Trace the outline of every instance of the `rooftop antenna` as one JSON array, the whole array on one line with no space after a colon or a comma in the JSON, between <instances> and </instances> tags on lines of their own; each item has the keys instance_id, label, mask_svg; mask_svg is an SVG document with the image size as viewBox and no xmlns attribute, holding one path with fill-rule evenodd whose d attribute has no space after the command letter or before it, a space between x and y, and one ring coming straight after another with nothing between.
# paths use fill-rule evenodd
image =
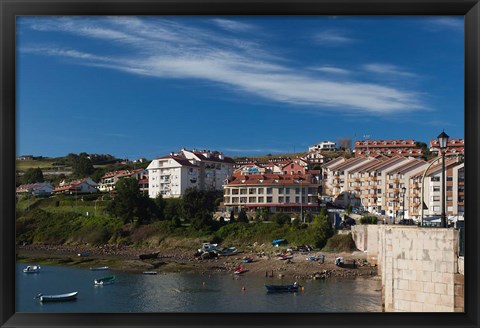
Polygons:
<instances>
[{"instance_id":1,"label":"rooftop antenna","mask_svg":"<svg viewBox=\"0 0 480 328\"><path fill-rule=\"evenodd\" d=\"M368 156L368 140L370 140L371 136L372 135L367 134L363 136L366 142L366 152Z\"/></svg>"}]
</instances>

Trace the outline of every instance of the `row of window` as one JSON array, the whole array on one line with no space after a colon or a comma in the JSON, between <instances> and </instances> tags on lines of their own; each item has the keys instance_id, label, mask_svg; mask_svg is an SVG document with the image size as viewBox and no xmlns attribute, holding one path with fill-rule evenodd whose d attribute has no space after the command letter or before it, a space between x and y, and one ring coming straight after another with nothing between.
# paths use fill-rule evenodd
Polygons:
<instances>
[{"instance_id":1,"label":"row of window","mask_svg":"<svg viewBox=\"0 0 480 328\"><path fill-rule=\"evenodd\" d=\"M250 203L248 204L257 203L273 203L273 197L269 196L265 197L259 197L225 197L225 203L230 204L228 203L237 204L243 204ZM281 196L279 197L278 198L278 203L283 204L290 204L292 199L295 199L293 203L298 204L300 203L300 196L297 196L293 198L289 197L291 196L287 196L285 197ZM302 203L306 203L306 197L302 197ZM310 199L309 201L313 202L314 201Z\"/></svg>"},{"instance_id":2,"label":"row of window","mask_svg":"<svg viewBox=\"0 0 480 328\"><path fill-rule=\"evenodd\" d=\"M261 194L273 194L273 188L269 187L265 188L262 187L258 188L240 188L242 189L234 188L225 188L225 194L228 195L232 194L233 195L245 195L250 194L248 195ZM279 187L281 188L276 188L279 195L286 194L290 194L292 190L296 194L300 194L300 193L304 194L307 192L310 194L317 194L317 188L299 188Z\"/></svg>"}]
</instances>

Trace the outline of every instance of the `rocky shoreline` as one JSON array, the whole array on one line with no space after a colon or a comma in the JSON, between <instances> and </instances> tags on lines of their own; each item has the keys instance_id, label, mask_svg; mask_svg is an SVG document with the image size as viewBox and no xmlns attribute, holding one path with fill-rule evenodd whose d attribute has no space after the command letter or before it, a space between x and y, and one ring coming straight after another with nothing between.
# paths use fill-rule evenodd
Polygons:
<instances>
[{"instance_id":1,"label":"rocky shoreline","mask_svg":"<svg viewBox=\"0 0 480 328\"><path fill-rule=\"evenodd\" d=\"M203 274L220 273L232 273L238 266L242 266L247 270L244 275L252 274L273 277L297 279L320 279L366 277L377 278L377 268L367 262L364 252L340 253L331 253L316 251L306 253L294 252L288 252L291 258L284 260L280 260L278 255L282 250L271 247L250 247L232 256L222 256L206 259L195 255L195 251L181 248L169 249L136 248L119 245L105 245L96 247L82 246L23 245L17 247L17 262L87 267L108 265L113 270L136 272L149 271L166 272L198 272ZM159 252L158 258L141 260L138 255ZM325 261L307 261L305 257L312 256L323 256ZM335 265L335 257L344 257L345 265L341 267ZM244 264L242 260L247 257L253 258L253 262ZM89 256L77 256L81 253Z\"/></svg>"}]
</instances>

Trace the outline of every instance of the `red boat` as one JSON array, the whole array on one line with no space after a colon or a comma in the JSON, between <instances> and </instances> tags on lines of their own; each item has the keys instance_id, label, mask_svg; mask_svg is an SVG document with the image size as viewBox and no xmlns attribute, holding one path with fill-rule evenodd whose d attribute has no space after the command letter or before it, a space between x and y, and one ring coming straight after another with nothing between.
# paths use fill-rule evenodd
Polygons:
<instances>
[{"instance_id":1,"label":"red boat","mask_svg":"<svg viewBox=\"0 0 480 328\"><path fill-rule=\"evenodd\" d=\"M241 274L248 271L248 270L243 267L244 266L240 266L234 270L234 273L237 274Z\"/></svg>"}]
</instances>

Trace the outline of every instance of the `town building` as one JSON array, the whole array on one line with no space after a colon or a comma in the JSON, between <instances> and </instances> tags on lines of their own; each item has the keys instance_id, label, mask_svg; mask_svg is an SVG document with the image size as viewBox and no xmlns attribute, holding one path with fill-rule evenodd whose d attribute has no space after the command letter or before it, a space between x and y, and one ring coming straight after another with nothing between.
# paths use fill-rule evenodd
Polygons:
<instances>
[{"instance_id":1,"label":"town building","mask_svg":"<svg viewBox=\"0 0 480 328\"><path fill-rule=\"evenodd\" d=\"M446 151L446 155L464 155L464 139L456 138L449 138L447 144ZM439 143L438 139L431 139L430 142L430 152L431 152L440 156L441 154L439 147Z\"/></svg>"},{"instance_id":2,"label":"town building","mask_svg":"<svg viewBox=\"0 0 480 328\"><path fill-rule=\"evenodd\" d=\"M111 172L108 172L102 176L98 185L98 189L102 192L109 192L115 190L115 185L119 179L128 177L137 179L139 182L139 188L141 192L148 192L148 175L147 177L148 171L145 169L136 169L132 170L119 170Z\"/></svg>"},{"instance_id":3,"label":"town building","mask_svg":"<svg viewBox=\"0 0 480 328\"><path fill-rule=\"evenodd\" d=\"M179 153L171 153L170 155L155 159L147 166L149 183L149 197L155 198L161 195L165 198L177 198L184 194L188 188L196 188L200 190L219 191L223 191L223 182L233 174L233 168L234 162L232 158L224 156L222 153L214 151L202 151L182 149Z\"/></svg>"},{"instance_id":4,"label":"town building","mask_svg":"<svg viewBox=\"0 0 480 328\"><path fill-rule=\"evenodd\" d=\"M327 141L323 141L309 147L309 152L320 151L332 151L336 149L336 145L335 142Z\"/></svg>"},{"instance_id":5,"label":"town building","mask_svg":"<svg viewBox=\"0 0 480 328\"><path fill-rule=\"evenodd\" d=\"M374 156L379 155L390 156L423 157L422 149L416 146L416 140L361 140L359 141L355 141L354 148L355 156Z\"/></svg>"},{"instance_id":6,"label":"town building","mask_svg":"<svg viewBox=\"0 0 480 328\"><path fill-rule=\"evenodd\" d=\"M94 193L98 192L97 184L90 178L86 178L82 179L68 182L64 181L61 182L58 187L55 188L53 192L56 193L77 194L86 193Z\"/></svg>"},{"instance_id":7,"label":"town building","mask_svg":"<svg viewBox=\"0 0 480 328\"><path fill-rule=\"evenodd\" d=\"M21 185L16 188L16 195L20 195L46 196L52 194L53 190L55 189L50 183L46 182L39 182L41 183L25 184Z\"/></svg>"},{"instance_id":8,"label":"town building","mask_svg":"<svg viewBox=\"0 0 480 328\"><path fill-rule=\"evenodd\" d=\"M237 174L225 181L224 190L224 205L227 211L232 211L238 213L242 208L249 212L253 212L259 209L267 209L269 213L280 212L300 212L311 211L318 212L319 206L319 199L321 184L320 174L300 173L302 174L293 173L295 174L257 174L245 175Z\"/></svg>"}]
</instances>

